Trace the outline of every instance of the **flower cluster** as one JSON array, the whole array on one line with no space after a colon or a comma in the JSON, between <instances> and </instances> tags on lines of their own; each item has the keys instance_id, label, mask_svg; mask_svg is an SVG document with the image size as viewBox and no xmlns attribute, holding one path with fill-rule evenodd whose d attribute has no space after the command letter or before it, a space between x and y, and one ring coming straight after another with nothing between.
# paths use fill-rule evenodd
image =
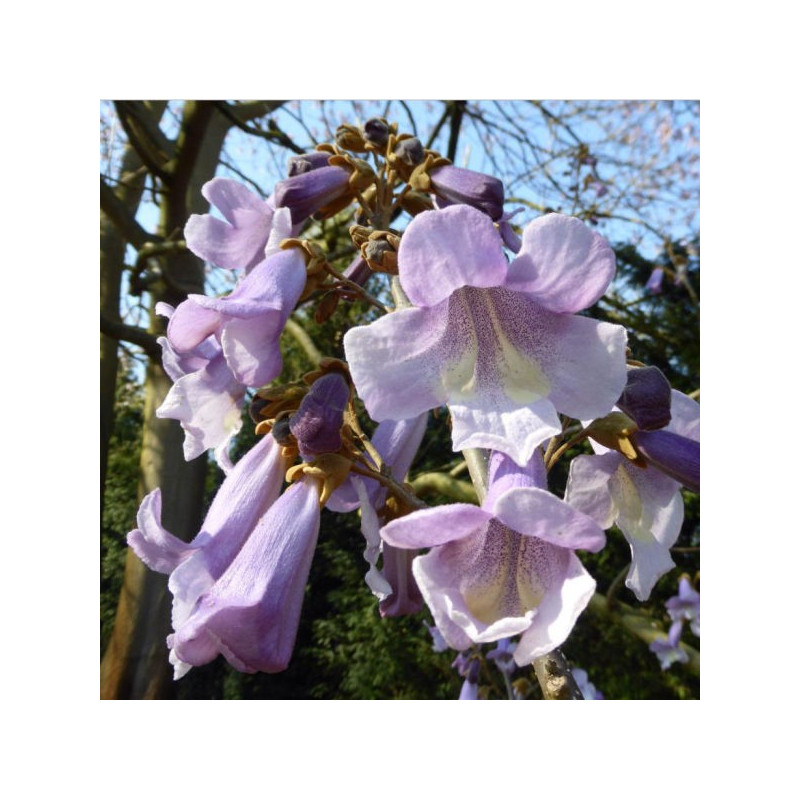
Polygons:
<instances>
[{"instance_id":1,"label":"flower cluster","mask_svg":"<svg viewBox=\"0 0 800 800\"><path fill-rule=\"evenodd\" d=\"M576 552L601 550L609 527L616 524L631 544L632 562L627 584L641 600L647 598L657 579L674 565L669 555L684 518L680 485L699 491L699 405L670 387L660 372L628 363L626 329L583 314L605 293L615 274L615 252L599 234L577 219L552 212L533 220L518 234L504 209L504 184L489 176L456 167L383 119L338 129L335 143L291 160L287 176L265 201L231 179L215 178L202 191L221 216L195 215L185 225L186 246L212 265L237 272L235 288L222 298L191 294L177 307L158 308L169 321L161 341L164 366L174 383L158 414L179 421L185 432L185 457L194 459L212 448L227 475L198 534L187 544L163 529L159 489L145 497L128 543L150 568L169 575L173 630L167 642L176 677L221 655L237 670L273 672L287 668L294 646L307 579L320 531L320 508L361 515L367 583L383 616L415 613L427 604L443 644L463 653L455 664L465 679L462 699L477 698L476 662L462 655L475 645L496 643L489 656L506 676L563 644L597 587ZM396 308L343 333L343 351L294 383L275 385L283 365L279 343L290 316L300 304L315 305L316 319L329 319L339 302L364 301L383 312L389 309L364 288L375 274L393 290ZM483 449L488 466L478 505L464 502L427 507L404 482L432 415L450 420L453 452ZM309 219L330 218L357 202L359 223L349 229L357 255L342 272L331 264L325 247L299 237ZM596 454L574 457L563 499L548 487L548 471L568 446L567 426L578 421L578 441L590 437ZM228 452L247 401L259 442L234 466ZM376 426L370 438L362 428L361 403ZM401 211L412 217L403 232L389 226ZM683 600L669 610L694 623Z\"/></svg>"}]
</instances>

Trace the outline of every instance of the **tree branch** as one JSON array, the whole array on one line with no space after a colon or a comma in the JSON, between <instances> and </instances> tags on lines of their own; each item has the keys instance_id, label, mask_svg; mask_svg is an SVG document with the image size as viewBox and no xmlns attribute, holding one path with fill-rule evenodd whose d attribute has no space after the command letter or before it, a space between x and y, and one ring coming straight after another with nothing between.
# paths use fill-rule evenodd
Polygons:
<instances>
[{"instance_id":1,"label":"tree branch","mask_svg":"<svg viewBox=\"0 0 800 800\"><path fill-rule=\"evenodd\" d=\"M269 122L269 130L264 130L249 125L240 119L237 113L238 107L232 106L224 101L216 101L214 106L236 127L250 135L256 136L278 144L298 154L307 152L299 146L271 120Z\"/></svg>"},{"instance_id":2,"label":"tree branch","mask_svg":"<svg viewBox=\"0 0 800 800\"><path fill-rule=\"evenodd\" d=\"M447 153L447 158L452 162L455 158L462 119L466 105L466 101L460 100L458 101L453 101L451 108L451 125Z\"/></svg>"},{"instance_id":3,"label":"tree branch","mask_svg":"<svg viewBox=\"0 0 800 800\"><path fill-rule=\"evenodd\" d=\"M121 124L131 145L136 151L142 161L153 174L165 181L170 179L170 161L174 154L174 146L161 131L146 105L141 101L115 101L114 105Z\"/></svg>"},{"instance_id":4,"label":"tree branch","mask_svg":"<svg viewBox=\"0 0 800 800\"><path fill-rule=\"evenodd\" d=\"M131 343L140 347L152 358L160 362L162 353L161 348L155 336L138 327L129 325L112 319L100 312L100 329L103 334L114 339Z\"/></svg>"},{"instance_id":5,"label":"tree branch","mask_svg":"<svg viewBox=\"0 0 800 800\"><path fill-rule=\"evenodd\" d=\"M114 191L106 182L101 174L100 179L100 203L101 209L111 220L129 243L139 250L146 242L160 242L159 238L145 230L130 213L127 207L119 198Z\"/></svg>"},{"instance_id":6,"label":"tree branch","mask_svg":"<svg viewBox=\"0 0 800 800\"><path fill-rule=\"evenodd\" d=\"M465 481L459 480L445 473L437 472L428 472L418 475L411 483L414 493L421 497L430 494L437 494L447 497L456 502L467 503L477 503L477 493L473 485Z\"/></svg>"}]
</instances>

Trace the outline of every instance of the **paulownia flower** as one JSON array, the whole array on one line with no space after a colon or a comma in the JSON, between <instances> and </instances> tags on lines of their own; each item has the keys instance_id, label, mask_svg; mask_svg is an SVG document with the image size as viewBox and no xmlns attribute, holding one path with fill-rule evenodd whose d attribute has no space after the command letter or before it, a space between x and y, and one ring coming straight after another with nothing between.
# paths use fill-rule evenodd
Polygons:
<instances>
[{"instance_id":1,"label":"paulownia flower","mask_svg":"<svg viewBox=\"0 0 800 800\"><path fill-rule=\"evenodd\" d=\"M280 373L282 362L278 341L286 321L293 310L306 284L306 262L300 248L293 247L280 251L256 265L249 274L243 277L229 295L219 298L193 294L177 307L169 322L167 333L170 344L177 353L189 353L210 336L218 338L227 364L237 381L246 386L261 386L271 381Z\"/></svg>"},{"instance_id":2,"label":"paulownia flower","mask_svg":"<svg viewBox=\"0 0 800 800\"><path fill-rule=\"evenodd\" d=\"M673 622L682 621L689 621L691 630L696 636L700 637L700 594L693 589L688 579L684 576L680 578L678 594L668 599L665 604L668 614Z\"/></svg>"},{"instance_id":3,"label":"paulownia flower","mask_svg":"<svg viewBox=\"0 0 800 800\"><path fill-rule=\"evenodd\" d=\"M321 481L307 476L289 487L259 520L229 566L197 601L191 612L170 638L174 661L198 666L209 662L221 654L236 670L251 673L260 671L270 673L286 670L294 648L306 585L319 531Z\"/></svg>"},{"instance_id":4,"label":"paulownia flower","mask_svg":"<svg viewBox=\"0 0 800 800\"><path fill-rule=\"evenodd\" d=\"M370 566L366 579L369 587L378 598L381 616L401 616L418 612L423 607L423 601L410 567L416 552L397 548L380 540L380 523L376 511L382 508L387 498L387 489L373 479L351 475L347 481L335 491L327 505L329 509L338 512L349 512L361 506L362 528L367 544L364 556ZM427 424L427 412L412 419L399 421L386 421L379 424L372 438L372 444L398 481L404 480L422 440ZM377 569L377 560L382 552L383 558L383 571Z\"/></svg>"},{"instance_id":5,"label":"paulownia flower","mask_svg":"<svg viewBox=\"0 0 800 800\"><path fill-rule=\"evenodd\" d=\"M641 602L648 598L657 580L675 566L669 551L679 536L684 516L684 506L679 483L652 464L645 469L635 465L618 452L609 451L593 442L597 455L579 455L571 462L565 500L579 510L593 517L604 529L616 523L631 546L632 564L625 583ZM699 404L681 392L672 389L671 421L663 430L636 433L634 439L638 448L639 437L665 434L699 446Z\"/></svg>"},{"instance_id":6,"label":"paulownia flower","mask_svg":"<svg viewBox=\"0 0 800 800\"><path fill-rule=\"evenodd\" d=\"M542 441L561 431L558 412L577 418L600 417L609 411L625 386L625 330L619 326L574 315L601 297L614 274L615 254L603 239L578 220L554 214L536 220L525 228L521 252L509 266L503 253L502 240L489 217L470 206L458 205L415 216L402 238L398 256L400 282L415 308L396 311L366 326L351 328L343 339L354 383L371 416L378 421L407 419L446 403L451 408L453 448L482 447L504 451L519 464L525 464Z\"/></svg>"},{"instance_id":7,"label":"paulownia flower","mask_svg":"<svg viewBox=\"0 0 800 800\"><path fill-rule=\"evenodd\" d=\"M191 216L184 229L187 247L198 256L218 267L249 270L264 259L264 251L272 229L275 206L272 197L265 201L238 182L224 178L215 178L203 185L201 192L204 197L221 212L226 220L221 220L209 214ZM292 233L286 232L284 237L289 237Z\"/></svg>"},{"instance_id":8,"label":"paulownia flower","mask_svg":"<svg viewBox=\"0 0 800 800\"><path fill-rule=\"evenodd\" d=\"M471 644L491 642L522 634L513 656L520 667L559 646L566 638L594 591L595 583L573 552L578 548L597 551L605 544L605 533L591 518L577 511L546 490L546 475L540 450L525 469L501 453L493 452L490 463L489 490L481 507L465 504L446 505L418 511L390 522L380 532L385 541L397 547L416 548L431 547L430 552L413 560L413 574L438 628L450 647L465 651Z\"/></svg>"},{"instance_id":9,"label":"paulownia flower","mask_svg":"<svg viewBox=\"0 0 800 800\"><path fill-rule=\"evenodd\" d=\"M672 624L666 637L657 639L650 643L649 649L658 657L662 670L667 670L675 663L688 663L689 656L686 650L681 646L680 641L683 623L680 620Z\"/></svg>"},{"instance_id":10,"label":"paulownia flower","mask_svg":"<svg viewBox=\"0 0 800 800\"><path fill-rule=\"evenodd\" d=\"M182 354L176 352L166 337L159 337L158 342L162 348L162 360L164 369L173 381L173 385L156 414L160 418L174 419L180 422L185 434L184 445L184 456L187 461L196 458L208 449L214 448L217 461L227 473L232 466L228 453L230 442L242 426L241 414L246 387L235 379L226 362L219 342L211 335L192 349ZM158 303L156 310L160 315L171 317L175 310L166 303Z\"/></svg>"},{"instance_id":11,"label":"paulownia flower","mask_svg":"<svg viewBox=\"0 0 800 800\"><path fill-rule=\"evenodd\" d=\"M268 535L262 526L266 513L277 499L283 484L287 464L276 441L269 434L261 439L233 468L221 486L210 508L200 531L191 543L184 542L167 531L161 523L161 494L158 488L144 498L137 516L138 527L127 535L128 543L144 563L153 570L170 575L169 588L173 596L172 623L180 642L189 641L184 629L192 617L200 598L210 592L217 582L229 569L245 544L258 528L260 535ZM184 652L185 658L173 652L170 658L175 667L176 679L186 673L191 666L207 662L196 657L196 650ZM189 629L196 632L197 626L193 621ZM167 641L172 648L173 637Z\"/></svg>"}]
</instances>

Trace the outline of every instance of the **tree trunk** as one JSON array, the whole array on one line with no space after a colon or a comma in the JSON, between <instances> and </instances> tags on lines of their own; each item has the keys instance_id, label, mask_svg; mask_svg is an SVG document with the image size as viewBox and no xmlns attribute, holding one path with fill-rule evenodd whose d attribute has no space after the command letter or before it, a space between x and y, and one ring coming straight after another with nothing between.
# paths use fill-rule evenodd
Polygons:
<instances>
[{"instance_id":1,"label":"tree trunk","mask_svg":"<svg viewBox=\"0 0 800 800\"><path fill-rule=\"evenodd\" d=\"M171 599L167 587L167 576L150 572L130 550L126 559L124 580L111 639L101 664L101 699L165 699L175 695L165 639L171 630ZM204 456L187 463L183 457L183 432L176 420L160 420L154 415L172 385L161 366L151 361L146 374L143 442L139 491L140 499L157 487L162 491L164 528L187 542L196 535L202 522L203 498L207 461ZM176 143L177 172L182 169L181 156L192 160L190 177L182 176L164 189L158 233L166 236L183 227L190 213L204 213L208 207L200 192L202 185L214 176L222 147L230 123L209 104L186 103L182 131ZM164 323L154 312L155 303L160 300L176 306L186 295L168 287L171 282L190 292L203 293L205 267L193 254L186 252L174 255L161 264L168 278L166 283L153 288L150 332L157 335L163 333ZM202 137L199 143L189 137Z\"/></svg>"}]
</instances>

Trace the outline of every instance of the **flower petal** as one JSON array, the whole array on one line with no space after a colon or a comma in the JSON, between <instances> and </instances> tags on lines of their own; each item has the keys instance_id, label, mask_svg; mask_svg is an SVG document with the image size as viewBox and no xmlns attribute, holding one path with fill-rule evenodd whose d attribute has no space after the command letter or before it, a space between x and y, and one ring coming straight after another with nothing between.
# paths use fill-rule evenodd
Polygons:
<instances>
[{"instance_id":1,"label":"flower petal","mask_svg":"<svg viewBox=\"0 0 800 800\"><path fill-rule=\"evenodd\" d=\"M240 430L242 423L241 416L245 387L235 379L221 352L201 369L180 378L174 383L161 406L156 411L157 417L178 420L185 432L184 456L187 461L194 459L209 449L223 446Z\"/></svg>"},{"instance_id":2,"label":"flower petal","mask_svg":"<svg viewBox=\"0 0 800 800\"><path fill-rule=\"evenodd\" d=\"M462 286L486 287L500 286L505 279L508 266L503 252L502 241L490 218L480 211L465 205L455 205L439 211L428 211L415 216L402 237L398 254L398 262L400 282L409 298L415 305L424 307L436 305Z\"/></svg>"},{"instance_id":3,"label":"flower petal","mask_svg":"<svg viewBox=\"0 0 800 800\"><path fill-rule=\"evenodd\" d=\"M443 375L447 375L441 354L447 323L446 309L444 305L429 309L407 309L394 312L368 325L351 328L344 336L345 353L354 382L370 416L377 421L408 419L443 404L447 396Z\"/></svg>"},{"instance_id":4,"label":"flower petal","mask_svg":"<svg viewBox=\"0 0 800 800\"><path fill-rule=\"evenodd\" d=\"M383 540L396 547L412 549L437 546L469 536L487 525L492 517L490 513L474 505L458 503L420 510L390 522L380 530Z\"/></svg>"},{"instance_id":5,"label":"flower petal","mask_svg":"<svg viewBox=\"0 0 800 800\"><path fill-rule=\"evenodd\" d=\"M657 580L675 566L669 551L679 536L684 516L684 506L678 484L652 467L644 470L621 461L609 484L617 510L617 524L631 547L632 563L625 583L641 602L647 600Z\"/></svg>"},{"instance_id":6,"label":"flower petal","mask_svg":"<svg viewBox=\"0 0 800 800\"><path fill-rule=\"evenodd\" d=\"M248 269L262 259L264 247L269 236L272 223L273 209L264 201L236 181L222 178L216 178L204 185L202 192L206 199L219 209L228 222L224 222L210 215L192 215L185 226L184 233L188 248L197 255L217 266L229 269Z\"/></svg>"},{"instance_id":7,"label":"flower petal","mask_svg":"<svg viewBox=\"0 0 800 800\"><path fill-rule=\"evenodd\" d=\"M510 489L498 498L494 507L494 515L508 527L526 536L535 537L556 546L571 549L585 549L595 553L603 548L606 540L604 532L593 519L577 510L544 489L531 487Z\"/></svg>"},{"instance_id":8,"label":"flower petal","mask_svg":"<svg viewBox=\"0 0 800 800\"><path fill-rule=\"evenodd\" d=\"M137 528L127 534L127 543L141 560L151 569L157 572L168 574L189 557L195 551L194 547L179 539L167 531L161 523L161 492L158 487L144 498L137 513Z\"/></svg>"},{"instance_id":9,"label":"flower petal","mask_svg":"<svg viewBox=\"0 0 800 800\"><path fill-rule=\"evenodd\" d=\"M567 564L563 581L555 591L547 593L538 608L532 623L522 636L514 653L514 658L519 667L529 664L536 658L545 655L561 645L570 634L578 617L586 607L596 588L596 583L573 553L569 552Z\"/></svg>"},{"instance_id":10,"label":"flower petal","mask_svg":"<svg viewBox=\"0 0 800 800\"><path fill-rule=\"evenodd\" d=\"M458 451L474 447L480 447L500 451L510 456L518 465L523 466L530 460L537 446L561 431L561 424L555 409L549 400L541 400L528 406L505 411L480 408L471 408L458 403L451 403L449 407L451 416L453 449Z\"/></svg>"},{"instance_id":11,"label":"flower petal","mask_svg":"<svg viewBox=\"0 0 800 800\"><path fill-rule=\"evenodd\" d=\"M526 293L551 311L559 313L573 313L590 307L604 294L615 273L616 263L614 252L604 238L578 219L558 214L548 214L531 222L524 230L522 248L508 270L507 287Z\"/></svg>"},{"instance_id":12,"label":"flower petal","mask_svg":"<svg viewBox=\"0 0 800 800\"><path fill-rule=\"evenodd\" d=\"M617 509L612 497L609 483L620 464L623 457L618 452L610 451L600 455L578 455L570 462L570 470L564 498L565 502L594 519L605 530L612 526L617 516Z\"/></svg>"}]
</instances>

